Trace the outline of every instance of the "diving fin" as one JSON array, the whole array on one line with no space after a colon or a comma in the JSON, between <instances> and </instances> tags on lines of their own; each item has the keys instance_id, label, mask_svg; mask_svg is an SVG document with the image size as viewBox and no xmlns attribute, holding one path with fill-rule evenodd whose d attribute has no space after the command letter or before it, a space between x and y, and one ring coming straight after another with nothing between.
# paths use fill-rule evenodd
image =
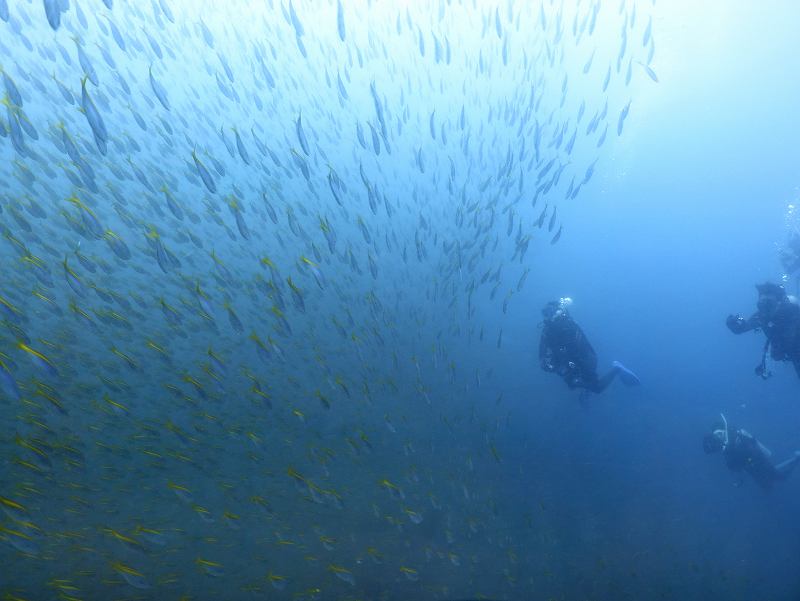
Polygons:
<instances>
[{"instance_id":1,"label":"diving fin","mask_svg":"<svg viewBox=\"0 0 800 601\"><path fill-rule=\"evenodd\" d=\"M619 361L614 361L612 364L617 371L619 378L628 387L637 386L641 384L639 377L633 372L627 368Z\"/></svg>"}]
</instances>

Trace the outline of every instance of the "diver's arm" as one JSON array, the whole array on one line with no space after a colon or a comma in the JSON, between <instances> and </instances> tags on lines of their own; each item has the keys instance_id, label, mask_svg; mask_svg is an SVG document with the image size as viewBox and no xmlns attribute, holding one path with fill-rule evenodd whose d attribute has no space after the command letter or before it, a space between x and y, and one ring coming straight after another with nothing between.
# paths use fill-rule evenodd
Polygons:
<instances>
[{"instance_id":1,"label":"diver's arm","mask_svg":"<svg viewBox=\"0 0 800 601\"><path fill-rule=\"evenodd\" d=\"M741 334L750 331L759 329L761 326L757 312L748 319L746 319L740 315L729 315L726 320L727 327L735 334Z\"/></svg>"}]
</instances>

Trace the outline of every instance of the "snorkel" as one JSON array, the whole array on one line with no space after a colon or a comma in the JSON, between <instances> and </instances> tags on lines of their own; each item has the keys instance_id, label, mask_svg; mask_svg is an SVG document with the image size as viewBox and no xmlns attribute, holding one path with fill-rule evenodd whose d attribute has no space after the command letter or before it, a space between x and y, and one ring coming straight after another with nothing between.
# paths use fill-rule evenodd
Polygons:
<instances>
[{"instance_id":1,"label":"snorkel","mask_svg":"<svg viewBox=\"0 0 800 601\"><path fill-rule=\"evenodd\" d=\"M713 431L713 434L721 441L722 445L722 450L724 451L728 445L729 442L728 425L727 421L723 413L720 413L720 416L723 422L724 428L723 430L717 429Z\"/></svg>"}]
</instances>

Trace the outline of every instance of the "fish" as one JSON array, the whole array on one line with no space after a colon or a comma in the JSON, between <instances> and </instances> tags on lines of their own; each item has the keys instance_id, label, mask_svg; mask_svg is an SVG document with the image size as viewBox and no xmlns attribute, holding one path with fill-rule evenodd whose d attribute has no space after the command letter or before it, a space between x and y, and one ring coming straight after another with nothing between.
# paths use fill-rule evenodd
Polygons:
<instances>
[{"instance_id":1,"label":"fish","mask_svg":"<svg viewBox=\"0 0 800 601\"><path fill-rule=\"evenodd\" d=\"M629 101L621 111L618 119L617 130L617 136L621 136L624 124L630 110L631 102Z\"/></svg>"},{"instance_id":2,"label":"fish","mask_svg":"<svg viewBox=\"0 0 800 601\"><path fill-rule=\"evenodd\" d=\"M75 36L74 39L76 46L79 62L84 74L84 79L88 79L95 87L99 86L99 79L92 63L88 56L83 49L81 41Z\"/></svg>"},{"instance_id":3,"label":"fish","mask_svg":"<svg viewBox=\"0 0 800 601\"><path fill-rule=\"evenodd\" d=\"M349 98L346 88L341 78L341 74L337 72L337 88L340 95L344 100L348 100ZM363 138L363 133L362 136Z\"/></svg>"},{"instance_id":4,"label":"fish","mask_svg":"<svg viewBox=\"0 0 800 601\"><path fill-rule=\"evenodd\" d=\"M45 375L52 378L57 378L59 375L59 371L50 359L40 352L28 346L25 342L19 341L17 344L17 348L21 351L26 353L34 365Z\"/></svg>"},{"instance_id":5,"label":"fish","mask_svg":"<svg viewBox=\"0 0 800 601\"><path fill-rule=\"evenodd\" d=\"M246 165L250 165L250 156L238 131L235 127L234 132L237 151L238 151L239 155L245 163Z\"/></svg>"},{"instance_id":6,"label":"fish","mask_svg":"<svg viewBox=\"0 0 800 601\"><path fill-rule=\"evenodd\" d=\"M653 39L662 29L651 2L606 4L601 2L365 2L357 8L346 2L231 2L214 7L159 0L111 3L54 0L1 4L0 135L8 153L0 164L0 416L4 423L0 534L4 595L17 599L244 597L373 599L384 594L415 597L533 598L542 593L534 578L551 541L547 520L504 510L503 479L511 473L525 484L529 475L510 445L522 421L495 366L533 343L517 322L529 309L521 295L543 286L539 266L558 259L556 245L582 210L556 209L581 193L596 196L608 174L608 129L629 137L640 124L620 117L644 92L625 80L658 65ZM475 45L448 39L462 28L475 34ZM485 486L490 473L500 485Z\"/></svg>"},{"instance_id":7,"label":"fish","mask_svg":"<svg viewBox=\"0 0 800 601\"><path fill-rule=\"evenodd\" d=\"M216 193L216 185L209 171L196 155L196 151L192 150L192 157L198 173L209 192Z\"/></svg>"},{"instance_id":8,"label":"fish","mask_svg":"<svg viewBox=\"0 0 800 601\"><path fill-rule=\"evenodd\" d=\"M659 83L659 80L654 70L648 65L639 61L636 62L643 67L645 71L650 79L655 83Z\"/></svg>"},{"instance_id":9,"label":"fish","mask_svg":"<svg viewBox=\"0 0 800 601\"><path fill-rule=\"evenodd\" d=\"M152 65L151 64L148 72L150 85L154 93L161 104L167 111L170 111L170 105L167 96L166 91L162 85L155 78L153 74Z\"/></svg>"},{"instance_id":10,"label":"fish","mask_svg":"<svg viewBox=\"0 0 800 601\"><path fill-rule=\"evenodd\" d=\"M648 23L644 31L643 36L642 45L643 47L647 46L651 39L652 33L652 17L648 17Z\"/></svg>"},{"instance_id":11,"label":"fish","mask_svg":"<svg viewBox=\"0 0 800 601\"><path fill-rule=\"evenodd\" d=\"M604 78L602 88L602 92L606 92L611 80L611 66L609 66L607 70L606 74Z\"/></svg>"},{"instance_id":12,"label":"fish","mask_svg":"<svg viewBox=\"0 0 800 601\"><path fill-rule=\"evenodd\" d=\"M345 28L344 13L343 8L341 0L337 0L337 30L340 40L344 43L346 36Z\"/></svg>"},{"instance_id":13,"label":"fish","mask_svg":"<svg viewBox=\"0 0 800 601\"><path fill-rule=\"evenodd\" d=\"M543 226L547 212L548 206L549 205L545 205L536 222L536 226L540 228Z\"/></svg>"},{"instance_id":14,"label":"fish","mask_svg":"<svg viewBox=\"0 0 800 601\"><path fill-rule=\"evenodd\" d=\"M87 77L83 77L81 84L82 89L81 106L84 114L93 134L95 142L100 153L104 155L107 153L108 134L102 117L97 109L88 92L86 87Z\"/></svg>"},{"instance_id":15,"label":"fish","mask_svg":"<svg viewBox=\"0 0 800 601\"><path fill-rule=\"evenodd\" d=\"M291 0L289 2L289 9L290 21L295 31L296 37L299 38L303 36L305 32L302 23L301 23L297 14L295 11Z\"/></svg>"},{"instance_id":16,"label":"fish","mask_svg":"<svg viewBox=\"0 0 800 601\"><path fill-rule=\"evenodd\" d=\"M302 115L298 115L296 122L296 131L299 142L304 153L308 156L310 155L308 143L302 126Z\"/></svg>"},{"instance_id":17,"label":"fish","mask_svg":"<svg viewBox=\"0 0 800 601\"><path fill-rule=\"evenodd\" d=\"M119 49L124 52L128 49L124 38L122 34L114 22L110 17L106 16L112 36Z\"/></svg>"},{"instance_id":18,"label":"fish","mask_svg":"<svg viewBox=\"0 0 800 601\"><path fill-rule=\"evenodd\" d=\"M553 229L555 225L557 217L557 211L558 207L555 207L549 221L548 228L548 232L552 232Z\"/></svg>"},{"instance_id":19,"label":"fish","mask_svg":"<svg viewBox=\"0 0 800 601\"><path fill-rule=\"evenodd\" d=\"M20 389L8 366L0 359L0 389L2 389L5 395L15 401L21 400L22 396Z\"/></svg>"},{"instance_id":20,"label":"fish","mask_svg":"<svg viewBox=\"0 0 800 601\"><path fill-rule=\"evenodd\" d=\"M4 87L10 101L15 107L22 107L24 103L21 95L13 79L5 70L0 69L0 73L2 76Z\"/></svg>"},{"instance_id":21,"label":"fish","mask_svg":"<svg viewBox=\"0 0 800 601\"><path fill-rule=\"evenodd\" d=\"M161 11L170 23L175 23L175 17L172 13L172 10L166 0L158 0L158 4L161 8Z\"/></svg>"}]
</instances>

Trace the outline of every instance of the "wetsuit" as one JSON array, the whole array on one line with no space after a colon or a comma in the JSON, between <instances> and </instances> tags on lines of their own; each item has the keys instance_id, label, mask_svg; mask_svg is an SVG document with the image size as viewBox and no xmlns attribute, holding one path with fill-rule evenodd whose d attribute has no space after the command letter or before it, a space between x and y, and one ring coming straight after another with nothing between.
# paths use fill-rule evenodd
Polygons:
<instances>
[{"instance_id":1,"label":"wetsuit","mask_svg":"<svg viewBox=\"0 0 800 601\"><path fill-rule=\"evenodd\" d=\"M560 313L545 321L540 340L539 351L540 364L543 370L559 374L571 389L582 388L595 393L600 393L608 386L617 374L614 369L600 379L597 374L597 358L595 352L583 331L564 309Z\"/></svg>"},{"instance_id":2,"label":"wetsuit","mask_svg":"<svg viewBox=\"0 0 800 601\"><path fill-rule=\"evenodd\" d=\"M748 319L737 316L729 316L726 324L735 335L754 330L763 330L767 338L764 355L769 348L770 356L774 361L791 361L800 377L800 306L785 298L778 305L774 312L768 317L758 311ZM759 375L763 375L764 366L763 362L757 369Z\"/></svg>"},{"instance_id":3,"label":"wetsuit","mask_svg":"<svg viewBox=\"0 0 800 601\"><path fill-rule=\"evenodd\" d=\"M800 454L795 456L777 465L773 465L770 459L771 452L753 437L747 430L739 429L729 435L729 440L723 452L727 467L734 471L745 471L763 488L770 488L774 482L785 479L800 461Z\"/></svg>"}]
</instances>

